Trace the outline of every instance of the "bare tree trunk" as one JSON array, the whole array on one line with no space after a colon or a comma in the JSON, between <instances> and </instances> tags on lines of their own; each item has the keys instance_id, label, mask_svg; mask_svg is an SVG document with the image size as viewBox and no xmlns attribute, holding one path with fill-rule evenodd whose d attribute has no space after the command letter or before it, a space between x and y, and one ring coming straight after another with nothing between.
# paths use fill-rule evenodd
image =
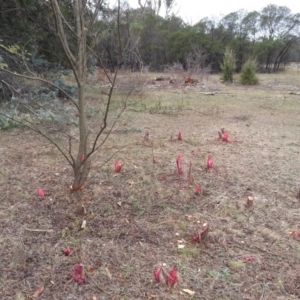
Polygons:
<instances>
[{"instance_id":1,"label":"bare tree trunk","mask_svg":"<svg viewBox=\"0 0 300 300\"><path fill-rule=\"evenodd\" d=\"M75 0L73 3L73 8L75 23L75 29L73 33L76 37L76 41L77 47L73 54L69 47L64 27L65 21L59 7L57 0L51 0L56 23L56 30L62 44L64 50L72 68L78 87L78 103L79 125L79 143L77 155L72 166L74 174L73 184L72 186L74 191L80 190L80 189L85 183L89 174L91 163L91 158L88 154L90 150L89 143L89 131L86 114L86 106L85 91L86 83L87 63L86 43L87 29L85 26L85 21L84 17L86 1L84 0ZM68 30L72 30L70 26L68 26Z\"/></svg>"},{"instance_id":2,"label":"bare tree trunk","mask_svg":"<svg viewBox=\"0 0 300 300\"><path fill-rule=\"evenodd\" d=\"M86 181L88 177L90 169L91 161L91 157L87 158L87 154L89 150L89 139L88 134L89 132L86 115L86 101L85 97L86 77L87 68L86 61L86 38L87 30L84 23L84 5L85 1L79 0L74 0L74 13L76 20L77 37L78 53L78 59L76 65L75 71L78 75L77 76L79 109L79 145L78 152L74 168L74 177L73 186L76 187L83 185Z\"/></svg>"},{"instance_id":3,"label":"bare tree trunk","mask_svg":"<svg viewBox=\"0 0 300 300\"><path fill-rule=\"evenodd\" d=\"M75 164L73 168L74 174L73 187L75 188L84 185L88 177L90 169L91 161L91 157L87 157L87 154L90 149L89 146L89 131L87 122L85 109L86 105L85 94L85 83L83 82L79 87L78 91L79 103L79 144L77 156Z\"/></svg>"}]
</instances>

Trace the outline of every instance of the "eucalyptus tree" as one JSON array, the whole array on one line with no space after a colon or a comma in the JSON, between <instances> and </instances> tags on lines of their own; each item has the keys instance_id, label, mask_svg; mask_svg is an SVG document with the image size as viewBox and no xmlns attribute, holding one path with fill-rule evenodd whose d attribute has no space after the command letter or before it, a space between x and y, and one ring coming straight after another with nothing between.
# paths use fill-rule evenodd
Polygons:
<instances>
[{"instance_id":1,"label":"eucalyptus tree","mask_svg":"<svg viewBox=\"0 0 300 300\"><path fill-rule=\"evenodd\" d=\"M287 56L289 50L295 43L299 43L300 14L292 14L290 9L284 6L269 5L261 10L260 16L261 40L262 42L261 47L264 47L266 56L265 61L265 69L269 71L272 69L276 72L279 68L281 62L282 63Z\"/></svg>"}]
</instances>

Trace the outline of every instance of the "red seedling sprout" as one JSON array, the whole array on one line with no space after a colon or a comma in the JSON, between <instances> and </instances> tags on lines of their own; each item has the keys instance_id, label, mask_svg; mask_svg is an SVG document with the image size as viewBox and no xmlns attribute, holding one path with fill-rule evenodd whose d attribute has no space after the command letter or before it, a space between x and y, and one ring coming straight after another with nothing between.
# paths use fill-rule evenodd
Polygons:
<instances>
[{"instance_id":1,"label":"red seedling sprout","mask_svg":"<svg viewBox=\"0 0 300 300\"><path fill-rule=\"evenodd\" d=\"M291 234L292 237L300 238L300 232L296 231L292 231Z\"/></svg>"},{"instance_id":2,"label":"red seedling sprout","mask_svg":"<svg viewBox=\"0 0 300 300\"><path fill-rule=\"evenodd\" d=\"M207 161L207 169L211 171L213 168L213 162L212 157L213 156L209 155Z\"/></svg>"},{"instance_id":3,"label":"red seedling sprout","mask_svg":"<svg viewBox=\"0 0 300 300\"><path fill-rule=\"evenodd\" d=\"M178 140L182 140L182 132L180 131L179 130L177 138Z\"/></svg>"},{"instance_id":4,"label":"red seedling sprout","mask_svg":"<svg viewBox=\"0 0 300 300\"><path fill-rule=\"evenodd\" d=\"M225 128L221 128L221 131L218 131L219 136L219 140L220 139L225 142L229 142L229 137L228 133L225 132Z\"/></svg>"},{"instance_id":5,"label":"red seedling sprout","mask_svg":"<svg viewBox=\"0 0 300 300\"><path fill-rule=\"evenodd\" d=\"M247 207L252 208L253 207L254 199L252 196L248 196L247 201Z\"/></svg>"},{"instance_id":6,"label":"red seedling sprout","mask_svg":"<svg viewBox=\"0 0 300 300\"><path fill-rule=\"evenodd\" d=\"M163 268L161 265L154 273L155 280L160 283L161 282L165 281L164 280Z\"/></svg>"},{"instance_id":7,"label":"red seedling sprout","mask_svg":"<svg viewBox=\"0 0 300 300\"><path fill-rule=\"evenodd\" d=\"M176 267L173 267L173 268L170 272L167 279L167 283L169 286L173 286L177 283L178 279L177 271Z\"/></svg>"},{"instance_id":8,"label":"red seedling sprout","mask_svg":"<svg viewBox=\"0 0 300 300\"><path fill-rule=\"evenodd\" d=\"M251 262L256 262L256 261L255 257L251 256L245 256L244 258L243 256L243 261L246 262L253 263Z\"/></svg>"},{"instance_id":9,"label":"red seedling sprout","mask_svg":"<svg viewBox=\"0 0 300 300\"><path fill-rule=\"evenodd\" d=\"M154 277L156 281L157 282L159 283L164 282L169 286L173 287L178 281L177 267L173 267L171 271L167 274L164 269L163 266L159 266L157 270L154 273Z\"/></svg>"},{"instance_id":10,"label":"red seedling sprout","mask_svg":"<svg viewBox=\"0 0 300 300\"><path fill-rule=\"evenodd\" d=\"M70 248L67 248L63 250L63 251L65 255L66 256L68 256L72 253L71 252Z\"/></svg>"},{"instance_id":11,"label":"red seedling sprout","mask_svg":"<svg viewBox=\"0 0 300 300\"><path fill-rule=\"evenodd\" d=\"M39 197L45 197L45 193L43 189L38 189L37 192Z\"/></svg>"},{"instance_id":12,"label":"red seedling sprout","mask_svg":"<svg viewBox=\"0 0 300 300\"><path fill-rule=\"evenodd\" d=\"M203 241L204 241L207 236L209 230L209 226L206 222L204 225L203 223L203 230L198 232L198 234L197 235L193 237L193 241L200 243Z\"/></svg>"},{"instance_id":13,"label":"red seedling sprout","mask_svg":"<svg viewBox=\"0 0 300 300\"><path fill-rule=\"evenodd\" d=\"M76 266L73 273L73 277L76 283L80 284L85 283L86 279L85 281L84 274L84 266L81 264L80 264Z\"/></svg>"},{"instance_id":14,"label":"red seedling sprout","mask_svg":"<svg viewBox=\"0 0 300 300\"><path fill-rule=\"evenodd\" d=\"M222 138L222 139L224 142L228 142L229 136L227 133L225 133Z\"/></svg>"},{"instance_id":15,"label":"red seedling sprout","mask_svg":"<svg viewBox=\"0 0 300 300\"><path fill-rule=\"evenodd\" d=\"M115 171L116 173L120 173L121 170L123 166L121 163L120 165L118 161L115 161Z\"/></svg>"},{"instance_id":16,"label":"red seedling sprout","mask_svg":"<svg viewBox=\"0 0 300 300\"><path fill-rule=\"evenodd\" d=\"M81 157L81 162L83 163L85 160L85 156L83 154Z\"/></svg>"},{"instance_id":17,"label":"red seedling sprout","mask_svg":"<svg viewBox=\"0 0 300 300\"><path fill-rule=\"evenodd\" d=\"M198 195L202 194L201 193L201 187L202 186L198 185L195 190L195 194Z\"/></svg>"},{"instance_id":18,"label":"red seedling sprout","mask_svg":"<svg viewBox=\"0 0 300 300\"><path fill-rule=\"evenodd\" d=\"M183 174L182 167L182 155L178 155L177 162L176 160L177 166L177 173L178 175L182 175Z\"/></svg>"},{"instance_id":19,"label":"red seedling sprout","mask_svg":"<svg viewBox=\"0 0 300 300\"><path fill-rule=\"evenodd\" d=\"M85 185L76 186L70 185L70 188L71 192L76 191L80 191L84 189L85 187Z\"/></svg>"}]
</instances>

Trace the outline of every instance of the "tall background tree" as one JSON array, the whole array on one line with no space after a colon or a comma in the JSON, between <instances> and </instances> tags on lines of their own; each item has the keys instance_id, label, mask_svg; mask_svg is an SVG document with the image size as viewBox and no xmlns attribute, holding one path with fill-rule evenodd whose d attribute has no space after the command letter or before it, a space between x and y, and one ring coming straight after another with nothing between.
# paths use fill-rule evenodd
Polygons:
<instances>
[{"instance_id":1,"label":"tall background tree","mask_svg":"<svg viewBox=\"0 0 300 300\"><path fill-rule=\"evenodd\" d=\"M121 13L114 7L110 7L106 1L101 4L101 16L94 21L93 25L87 33L87 44L97 48L97 55L90 53L87 62L97 66L102 65L112 71L118 66L116 44L120 43L129 50L124 54L122 67L135 71L141 71L145 65L154 71L161 71L167 66L179 62L184 65L186 58L195 46L202 48L206 56L206 61L211 67L213 72L219 72L225 47L230 46L236 53L237 71L240 71L242 65L250 57L256 57L261 71L266 72L276 72L289 61L298 61L300 13L292 14L289 8L283 6L269 5L259 11L249 12L242 10L232 12L219 20L215 18L204 18L194 25L186 23L179 17L176 8L176 1L159 0L145 1L141 0L137 9L131 8L125 1L120 3ZM60 42L54 30L53 15L49 2L44 0L28 1L14 0L16 1L1 1L0 6L0 18L1 22L0 37L5 48L16 45L30 53L27 64L31 65L31 69L37 72L42 72L50 69L62 67L69 68L68 60ZM13 56L1 46L0 55L12 70L20 71L24 66L16 56ZM73 13L71 2L61 1L60 5L62 12L69 22ZM92 1L86 8L91 12L96 2ZM67 42L74 43L70 38ZM91 41L96 42L93 46Z\"/></svg>"}]
</instances>

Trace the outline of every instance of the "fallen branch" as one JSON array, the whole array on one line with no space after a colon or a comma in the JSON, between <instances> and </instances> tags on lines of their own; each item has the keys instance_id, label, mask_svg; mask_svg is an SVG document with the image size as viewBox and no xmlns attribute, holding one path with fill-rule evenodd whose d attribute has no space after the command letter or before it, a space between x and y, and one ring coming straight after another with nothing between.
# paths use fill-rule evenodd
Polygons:
<instances>
[{"instance_id":1,"label":"fallen branch","mask_svg":"<svg viewBox=\"0 0 300 300\"><path fill-rule=\"evenodd\" d=\"M54 232L54 230L52 229L35 229L25 228L25 230L32 232Z\"/></svg>"},{"instance_id":2,"label":"fallen branch","mask_svg":"<svg viewBox=\"0 0 300 300\"><path fill-rule=\"evenodd\" d=\"M212 92L199 92L199 94L208 95L225 94L226 93L222 93L218 91L214 91Z\"/></svg>"},{"instance_id":3,"label":"fallen branch","mask_svg":"<svg viewBox=\"0 0 300 300\"><path fill-rule=\"evenodd\" d=\"M169 77L158 76L160 77L156 77L155 80L156 81L160 81L171 80L171 78Z\"/></svg>"}]
</instances>

